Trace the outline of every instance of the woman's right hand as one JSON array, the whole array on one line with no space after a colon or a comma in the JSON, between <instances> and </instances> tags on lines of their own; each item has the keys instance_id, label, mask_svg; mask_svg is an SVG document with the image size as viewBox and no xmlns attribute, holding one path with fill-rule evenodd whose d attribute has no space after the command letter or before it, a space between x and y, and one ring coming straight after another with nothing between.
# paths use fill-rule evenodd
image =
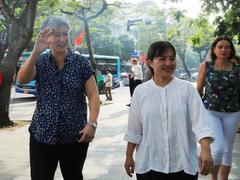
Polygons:
<instances>
[{"instance_id":1,"label":"woman's right hand","mask_svg":"<svg viewBox=\"0 0 240 180\"><path fill-rule=\"evenodd\" d=\"M134 172L135 163L132 157L126 157L125 164L125 168L126 172L128 175L128 176L132 177L132 175Z\"/></svg>"},{"instance_id":2,"label":"woman's right hand","mask_svg":"<svg viewBox=\"0 0 240 180\"><path fill-rule=\"evenodd\" d=\"M48 39L49 36L52 31L50 28L45 28L44 30L39 33L34 46L34 51L40 54L45 50L48 48L49 48L50 42Z\"/></svg>"}]
</instances>

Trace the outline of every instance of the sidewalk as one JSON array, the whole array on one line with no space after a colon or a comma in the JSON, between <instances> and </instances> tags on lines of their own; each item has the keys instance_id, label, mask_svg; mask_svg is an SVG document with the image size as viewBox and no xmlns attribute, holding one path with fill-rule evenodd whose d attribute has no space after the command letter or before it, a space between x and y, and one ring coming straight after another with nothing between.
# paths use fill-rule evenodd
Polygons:
<instances>
[{"instance_id":1,"label":"sidewalk","mask_svg":"<svg viewBox=\"0 0 240 180\"><path fill-rule=\"evenodd\" d=\"M113 102L105 101L105 97L101 94L101 100L103 101L99 118L99 123L95 140L90 145L86 162L83 171L85 180L136 180L135 177L129 178L126 174L123 167L125 155L126 142L123 140L123 136L126 129L128 113L129 108L125 105L129 103L129 91L128 87L122 87L113 91ZM29 141L28 126L12 131L0 131L0 180L30 180L29 175L29 164L28 143ZM239 171L240 163L240 135L238 134L236 138L234 150L234 162L230 177L230 180L240 180L240 169ZM59 168L58 169L55 176L55 180L62 180L61 174ZM11 116L14 117L14 112L19 110L17 105L12 107ZM205 180L210 179L209 177L200 177L199 180ZM26 112L27 114L31 114L30 112Z\"/></svg>"}]
</instances>

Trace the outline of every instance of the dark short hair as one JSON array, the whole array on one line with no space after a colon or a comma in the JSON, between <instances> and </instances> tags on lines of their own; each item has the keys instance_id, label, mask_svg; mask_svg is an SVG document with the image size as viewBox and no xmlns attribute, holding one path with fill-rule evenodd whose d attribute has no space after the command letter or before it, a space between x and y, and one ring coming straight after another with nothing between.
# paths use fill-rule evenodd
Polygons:
<instances>
[{"instance_id":1,"label":"dark short hair","mask_svg":"<svg viewBox=\"0 0 240 180\"><path fill-rule=\"evenodd\" d=\"M172 49L174 53L175 57L176 55L176 51L173 45L168 41L157 41L153 43L152 43L149 48L148 50L147 57L147 58L151 60L151 61L156 57L162 56L164 52L168 49Z\"/></svg>"},{"instance_id":2,"label":"dark short hair","mask_svg":"<svg viewBox=\"0 0 240 180\"><path fill-rule=\"evenodd\" d=\"M229 59L231 59L235 56L236 52L235 48L232 41L229 37L225 36L221 36L217 37L214 41L211 46L211 50L210 54L212 62L213 61L215 61L217 57L216 56L214 52L214 48L216 47L217 43L223 40L228 41L230 44L231 50L230 54Z\"/></svg>"},{"instance_id":3,"label":"dark short hair","mask_svg":"<svg viewBox=\"0 0 240 180\"><path fill-rule=\"evenodd\" d=\"M174 56L176 56L176 51L173 45L168 41L157 41L153 43L149 46L147 54L147 59L151 61L156 57L162 56L167 49L171 49L174 53ZM150 69L152 74L153 74L153 69L148 65L150 64L147 64Z\"/></svg>"}]
</instances>

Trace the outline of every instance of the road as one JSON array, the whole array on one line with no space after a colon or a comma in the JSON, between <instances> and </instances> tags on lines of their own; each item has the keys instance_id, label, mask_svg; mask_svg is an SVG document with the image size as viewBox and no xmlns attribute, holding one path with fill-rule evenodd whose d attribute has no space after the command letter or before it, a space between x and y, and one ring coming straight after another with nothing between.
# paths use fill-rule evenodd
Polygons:
<instances>
[{"instance_id":1,"label":"road","mask_svg":"<svg viewBox=\"0 0 240 180\"><path fill-rule=\"evenodd\" d=\"M13 85L11 92L10 107L9 112L10 119L14 121L19 120L31 120L31 119L36 103L35 99L36 100L35 96L26 94L17 93L15 92L15 88Z\"/></svg>"}]
</instances>

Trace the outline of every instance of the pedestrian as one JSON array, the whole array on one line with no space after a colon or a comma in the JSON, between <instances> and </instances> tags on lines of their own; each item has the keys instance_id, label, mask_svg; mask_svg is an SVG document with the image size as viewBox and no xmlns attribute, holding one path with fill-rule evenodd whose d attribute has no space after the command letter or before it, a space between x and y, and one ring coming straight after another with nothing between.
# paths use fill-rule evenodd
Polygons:
<instances>
[{"instance_id":1,"label":"pedestrian","mask_svg":"<svg viewBox=\"0 0 240 180\"><path fill-rule=\"evenodd\" d=\"M134 91L131 103L128 120L128 128L124 138L128 142L126 151L125 170L130 177L136 171L137 180L151 180L159 179L163 180L167 179L176 180L182 179L187 180L194 180L198 179L198 169L201 175L209 175L213 163L211 155L210 144L213 140L211 132L207 125L208 114L197 91L191 83L187 81L179 79L174 76L174 72L176 68L176 53L175 49L171 43L167 41L158 41L151 44L148 50L147 58L149 67L154 77L146 82L139 85ZM200 144L200 154L198 159L197 152L197 140ZM136 149L134 161L133 155Z\"/></svg>"},{"instance_id":2,"label":"pedestrian","mask_svg":"<svg viewBox=\"0 0 240 180\"><path fill-rule=\"evenodd\" d=\"M232 60L233 62L239 65L240 65L240 56L239 55L235 55ZM239 120L237 133L240 133L240 120Z\"/></svg>"},{"instance_id":3,"label":"pedestrian","mask_svg":"<svg viewBox=\"0 0 240 180\"><path fill-rule=\"evenodd\" d=\"M151 79L152 77L152 76L149 66L148 67L147 63L148 62L144 63L143 77L143 82L145 82Z\"/></svg>"},{"instance_id":4,"label":"pedestrian","mask_svg":"<svg viewBox=\"0 0 240 180\"><path fill-rule=\"evenodd\" d=\"M105 72L107 72L105 82L105 90L106 100L112 101L112 96L111 92L113 83L113 79L112 77L111 70L110 68Z\"/></svg>"},{"instance_id":5,"label":"pedestrian","mask_svg":"<svg viewBox=\"0 0 240 180\"><path fill-rule=\"evenodd\" d=\"M213 133L216 138L212 146L212 154L214 162L214 167L213 171L211 175L212 180L217 180L219 175L221 180L227 180L229 175L232 163L232 153L234 141L237 130L237 125L240 119L240 105L239 101L240 97L240 91L239 87L240 79L240 66L232 62L232 59L235 55L235 49L233 44L230 38L222 36L215 39L211 46L211 50L210 54L211 60L201 63L198 74L197 85L197 89L202 97L203 102L211 117L208 121Z\"/></svg>"},{"instance_id":6,"label":"pedestrian","mask_svg":"<svg viewBox=\"0 0 240 180\"><path fill-rule=\"evenodd\" d=\"M132 66L131 71L131 73L129 75L130 91L130 94L132 98L132 96L134 91L137 86L142 83L143 79L143 73L142 68L140 64L138 64L138 59L135 57L131 59ZM129 106L130 106L131 103L130 103L128 104L126 105Z\"/></svg>"},{"instance_id":7,"label":"pedestrian","mask_svg":"<svg viewBox=\"0 0 240 180\"><path fill-rule=\"evenodd\" d=\"M83 180L82 171L86 156L89 144L94 138L97 125L97 120L99 112L100 101L94 76L94 71L90 65L86 58L75 52L70 49L70 40L69 35L70 27L68 23L63 17L57 16L48 16L42 23L40 32L37 38L31 54L29 58L21 68L18 74L18 79L20 83L27 83L34 79L36 80L36 106L29 129L30 135L30 158L31 180L53 180L56 168L59 163L64 180ZM88 99L89 115L87 119L87 108L86 95ZM46 52L47 47L51 50Z\"/></svg>"},{"instance_id":8,"label":"pedestrian","mask_svg":"<svg viewBox=\"0 0 240 180\"><path fill-rule=\"evenodd\" d=\"M132 61L132 68L131 70L133 74L134 82L134 86L133 93L135 89L139 84L141 84L143 80L143 74L142 67L139 63L138 65L138 60L137 58L133 58Z\"/></svg>"}]
</instances>

